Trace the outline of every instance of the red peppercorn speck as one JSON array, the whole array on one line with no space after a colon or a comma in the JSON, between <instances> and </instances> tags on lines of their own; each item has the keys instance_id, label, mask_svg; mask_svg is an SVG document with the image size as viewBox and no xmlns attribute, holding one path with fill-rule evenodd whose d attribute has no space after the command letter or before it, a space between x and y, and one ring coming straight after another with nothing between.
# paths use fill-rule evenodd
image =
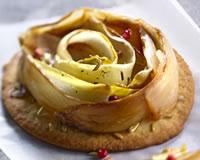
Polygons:
<instances>
[{"instance_id":1,"label":"red peppercorn speck","mask_svg":"<svg viewBox=\"0 0 200 160\"><path fill-rule=\"evenodd\" d=\"M109 101L111 101L119 99L119 97L115 95L113 95L109 97Z\"/></svg>"},{"instance_id":2,"label":"red peppercorn speck","mask_svg":"<svg viewBox=\"0 0 200 160\"><path fill-rule=\"evenodd\" d=\"M132 34L132 30L129 28L127 28L127 30L126 28L122 34L122 36L125 40L129 40Z\"/></svg>"},{"instance_id":3,"label":"red peppercorn speck","mask_svg":"<svg viewBox=\"0 0 200 160\"><path fill-rule=\"evenodd\" d=\"M121 58L123 53L121 52L123 51L119 50L117 52L118 58Z\"/></svg>"},{"instance_id":4,"label":"red peppercorn speck","mask_svg":"<svg viewBox=\"0 0 200 160\"><path fill-rule=\"evenodd\" d=\"M175 156L173 155L168 155L167 159L165 160L176 160Z\"/></svg>"},{"instance_id":5,"label":"red peppercorn speck","mask_svg":"<svg viewBox=\"0 0 200 160\"><path fill-rule=\"evenodd\" d=\"M44 50L41 48L36 48L33 56L35 57L33 58L40 59L42 58L44 54Z\"/></svg>"},{"instance_id":6,"label":"red peppercorn speck","mask_svg":"<svg viewBox=\"0 0 200 160\"><path fill-rule=\"evenodd\" d=\"M97 156L100 158L104 158L108 155L108 151L105 149L99 149L97 153Z\"/></svg>"}]
</instances>

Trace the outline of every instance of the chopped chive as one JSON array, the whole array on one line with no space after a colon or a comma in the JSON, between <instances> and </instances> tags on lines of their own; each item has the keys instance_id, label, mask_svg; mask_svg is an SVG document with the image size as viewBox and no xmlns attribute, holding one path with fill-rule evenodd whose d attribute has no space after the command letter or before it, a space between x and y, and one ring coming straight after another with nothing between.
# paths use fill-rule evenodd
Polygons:
<instances>
[{"instance_id":1,"label":"chopped chive","mask_svg":"<svg viewBox=\"0 0 200 160\"><path fill-rule=\"evenodd\" d=\"M120 72L121 76L121 80L123 81L124 79L124 75L122 71Z\"/></svg>"},{"instance_id":2,"label":"chopped chive","mask_svg":"<svg viewBox=\"0 0 200 160\"><path fill-rule=\"evenodd\" d=\"M37 116L39 116L43 109L43 107L40 107L37 112L37 114L36 112Z\"/></svg>"},{"instance_id":3,"label":"chopped chive","mask_svg":"<svg viewBox=\"0 0 200 160\"><path fill-rule=\"evenodd\" d=\"M155 131L155 122L152 122L150 126L150 130L151 132Z\"/></svg>"},{"instance_id":4,"label":"chopped chive","mask_svg":"<svg viewBox=\"0 0 200 160\"><path fill-rule=\"evenodd\" d=\"M95 71L99 69L99 68L102 64L102 60L101 59L97 59L97 63L93 70L91 71Z\"/></svg>"},{"instance_id":5,"label":"chopped chive","mask_svg":"<svg viewBox=\"0 0 200 160\"><path fill-rule=\"evenodd\" d=\"M136 131L140 124L141 123L137 123L135 126L131 126L129 129L129 132L132 133Z\"/></svg>"},{"instance_id":6,"label":"chopped chive","mask_svg":"<svg viewBox=\"0 0 200 160\"><path fill-rule=\"evenodd\" d=\"M119 139L123 139L124 138L123 135L122 135L119 133L114 133L114 136Z\"/></svg>"},{"instance_id":7,"label":"chopped chive","mask_svg":"<svg viewBox=\"0 0 200 160\"><path fill-rule=\"evenodd\" d=\"M88 154L92 156L97 156L97 152L89 152Z\"/></svg>"}]
</instances>

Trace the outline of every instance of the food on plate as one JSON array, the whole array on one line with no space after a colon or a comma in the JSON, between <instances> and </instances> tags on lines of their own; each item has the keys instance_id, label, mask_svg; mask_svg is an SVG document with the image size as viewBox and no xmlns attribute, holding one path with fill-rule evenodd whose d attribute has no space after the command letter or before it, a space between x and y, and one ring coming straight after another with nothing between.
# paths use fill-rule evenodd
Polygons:
<instances>
[{"instance_id":1,"label":"food on plate","mask_svg":"<svg viewBox=\"0 0 200 160\"><path fill-rule=\"evenodd\" d=\"M3 100L8 111L13 119L23 128L28 132L38 138L50 143L69 149L88 151L96 151L101 148L105 148L111 151L117 151L135 149L146 147L152 145L161 143L177 135L183 128L192 107L194 96L194 84L191 72L187 65L176 50L172 48L165 36L161 31L142 20L123 16L101 10L84 8L76 10L65 16L57 22L32 27L21 35L19 39L20 43L21 49L4 68L3 83Z\"/></svg>"},{"instance_id":2,"label":"food on plate","mask_svg":"<svg viewBox=\"0 0 200 160\"><path fill-rule=\"evenodd\" d=\"M189 152L186 145L184 143L180 148L176 147L167 148L162 151L161 153L153 155L152 158L152 160L196 160L200 159L200 151Z\"/></svg>"}]
</instances>

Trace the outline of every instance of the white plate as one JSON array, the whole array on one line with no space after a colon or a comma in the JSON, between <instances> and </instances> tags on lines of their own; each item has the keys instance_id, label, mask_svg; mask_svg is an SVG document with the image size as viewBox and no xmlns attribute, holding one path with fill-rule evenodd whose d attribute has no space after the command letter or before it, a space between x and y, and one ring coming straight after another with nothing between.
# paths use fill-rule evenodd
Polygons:
<instances>
[{"instance_id":1,"label":"white plate","mask_svg":"<svg viewBox=\"0 0 200 160\"><path fill-rule=\"evenodd\" d=\"M126 4L120 7L110 9L110 10L119 14L123 14L137 18L139 17L159 28L163 31L169 40L173 47L177 49L185 59L192 69L195 80L196 86L195 104L191 114L185 126L185 128L181 134L167 142L161 145L149 147L149 148L134 151L112 154L113 159L117 160L126 159L132 159L142 160L147 159L154 153L158 152L167 146L180 146L185 142L190 150L194 150L200 148L200 137L199 139L200 131L199 127L200 115L200 111L198 107L200 106L200 74L199 70L200 66L199 59L200 61L200 30L197 26L175 0L134 0L130 4ZM66 159L70 160L86 160L91 158L86 154L67 151L39 141L26 133L15 124L4 112L0 106L0 148L13 160L20 160L24 159L31 160L62 160ZM1 34L0 43L0 64L1 66L10 59L10 58L19 48L17 38L20 32L24 32L27 27L42 21L33 21L10 25L0 25L0 36Z\"/></svg>"}]
</instances>

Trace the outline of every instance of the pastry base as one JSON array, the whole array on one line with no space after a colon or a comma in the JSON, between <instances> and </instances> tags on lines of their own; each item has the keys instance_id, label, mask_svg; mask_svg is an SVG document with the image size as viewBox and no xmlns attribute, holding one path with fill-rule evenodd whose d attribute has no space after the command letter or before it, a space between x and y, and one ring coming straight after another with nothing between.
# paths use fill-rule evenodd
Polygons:
<instances>
[{"instance_id":1,"label":"pastry base","mask_svg":"<svg viewBox=\"0 0 200 160\"><path fill-rule=\"evenodd\" d=\"M112 134L109 133L105 134L99 134L86 132L67 126L63 126L56 121L57 120L51 118L49 114L43 109L38 116L37 113L40 107L37 103L33 98L30 93L26 93L26 95L22 98L13 98L10 96L13 89L18 81L17 78L17 69L19 61L21 54L19 53L13 57L9 63L4 66L3 82L2 87L3 101L5 107L11 116L17 123L22 128L29 133L34 136L48 143L68 149L72 150L85 151L95 151L101 148L105 148L111 151L115 151L132 150L142 148L153 145L159 144L164 142L175 136L182 131L185 121L186 121L191 110L194 98L194 83L191 72L187 65L178 53L176 55L179 67L179 97L175 108L172 113L168 116L161 119L153 122L153 129L151 121L143 121L134 133L130 133L126 131L120 133L123 137L122 139L118 138Z\"/></svg>"}]
</instances>

